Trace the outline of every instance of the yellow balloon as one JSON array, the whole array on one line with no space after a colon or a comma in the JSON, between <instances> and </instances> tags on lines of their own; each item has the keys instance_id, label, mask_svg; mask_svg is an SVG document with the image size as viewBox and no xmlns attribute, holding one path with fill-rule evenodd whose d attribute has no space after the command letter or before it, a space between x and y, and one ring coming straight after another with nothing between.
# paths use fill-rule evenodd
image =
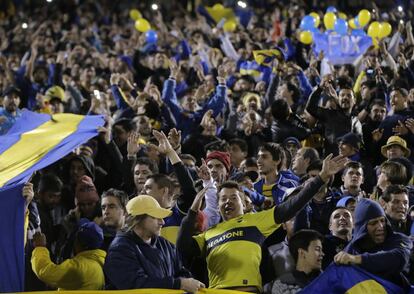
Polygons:
<instances>
[{"instance_id":1,"label":"yellow balloon","mask_svg":"<svg viewBox=\"0 0 414 294\"><path fill-rule=\"evenodd\" d=\"M218 3L216 4L212 7L214 11L215 10L218 11L223 9L224 7L222 4Z\"/></svg>"},{"instance_id":2,"label":"yellow balloon","mask_svg":"<svg viewBox=\"0 0 414 294\"><path fill-rule=\"evenodd\" d=\"M315 12L311 12L309 15L313 17L315 21L315 27L318 27L320 23L320 18L319 14L318 14Z\"/></svg>"},{"instance_id":3,"label":"yellow balloon","mask_svg":"<svg viewBox=\"0 0 414 294\"><path fill-rule=\"evenodd\" d=\"M138 9L131 9L129 13L130 18L134 20L138 20L138 19L142 18L142 15Z\"/></svg>"},{"instance_id":4,"label":"yellow balloon","mask_svg":"<svg viewBox=\"0 0 414 294\"><path fill-rule=\"evenodd\" d=\"M353 18L352 18L348 21L349 27L351 27L353 29L357 29L357 27L355 23L355 19Z\"/></svg>"},{"instance_id":5,"label":"yellow balloon","mask_svg":"<svg viewBox=\"0 0 414 294\"><path fill-rule=\"evenodd\" d=\"M360 11L358 15L358 21L361 27L363 27L368 24L371 18L371 14L368 10L364 9Z\"/></svg>"},{"instance_id":6,"label":"yellow balloon","mask_svg":"<svg viewBox=\"0 0 414 294\"><path fill-rule=\"evenodd\" d=\"M135 23L135 28L140 32L146 32L151 29L151 27L149 23L146 19L142 18L140 19L138 19Z\"/></svg>"},{"instance_id":7,"label":"yellow balloon","mask_svg":"<svg viewBox=\"0 0 414 294\"><path fill-rule=\"evenodd\" d=\"M367 34L373 38L379 37L379 36L381 29L381 24L379 22L375 21L376 22L372 22L368 28Z\"/></svg>"},{"instance_id":8,"label":"yellow balloon","mask_svg":"<svg viewBox=\"0 0 414 294\"><path fill-rule=\"evenodd\" d=\"M347 15L345 13L341 12L339 12L338 15L338 17L342 19L347 20Z\"/></svg>"},{"instance_id":9,"label":"yellow balloon","mask_svg":"<svg viewBox=\"0 0 414 294\"><path fill-rule=\"evenodd\" d=\"M379 39L382 39L390 35L392 31L392 26L387 22L382 22L381 24L381 28L379 34Z\"/></svg>"},{"instance_id":10,"label":"yellow balloon","mask_svg":"<svg viewBox=\"0 0 414 294\"><path fill-rule=\"evenodd\" d=\"M229 20L225 22L223 26L223 30L226 32L232 32L236 30L237 24L234 20Z\"/></svg>"},{"instance_id":11,"label":"yellow balloon","mask_svg":"<svg viewBox=\"0 0 414 294\"><path fill-rule=\"evenodd\" d=\"M302 31L301 33L300 31L299 37L299 41L304 44L311 44L313 40L312 35L313 34L309 31Z\"/></svg>"},{"instance_id":12,"label":"yellow balloon","mask_svg":"<svg viewBox=\"0 0 414 294\"><path fill-rule=\"evenodd\" d=\"M324 15L324 22L325 28L329 30L333 30L336 20L336 16L333 12L329 12Z\"/></svg>"}]
</instances>

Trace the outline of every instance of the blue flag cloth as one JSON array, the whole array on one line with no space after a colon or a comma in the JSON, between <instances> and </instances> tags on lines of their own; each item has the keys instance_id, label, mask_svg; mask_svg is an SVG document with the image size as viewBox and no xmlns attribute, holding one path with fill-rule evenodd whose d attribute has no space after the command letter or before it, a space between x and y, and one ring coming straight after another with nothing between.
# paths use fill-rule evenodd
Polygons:
<instances>
[{"instance_id":1,"label":"blue flag cloth","mask_svg":"<svg viewBox=\"0 0 414 294\"><path fill-rule=\"evenodd\" d=\"M300 294L320 293L341 294L345 293L354 294L381 293L396 294L405 293L405 291L400 287L390 282L380 278L356 266L339 266L332 263L324 272L309 285L299 292Z\"/></svg>"},{"instance_id":2,"label":"blue flag cloth","mask_svg":"<svg viewBox=\"0 0 414 294\"><path fill-rule=\"evenodd\" d=\"M2 209L0 216L0 231L2 232L2 236L0 239L0 292L15 292L24 290L24 218L24 213L25 201L22 195L23 184L19 184L0 189L0 201Z\"/></svg>"},{"instance_id":3,"label":"blue flag cloth","mask_svg":"<svg viewBox=\"0 0 414 294\"><path fill-rule=\"evenodd\" d=\"M314 42L314 50L317 55L323 50L325 56L331 63L335 65L340 64L350 64L354 62L358 57L365 53L368 48L372 45L372 41L371 37L364 35L344 35L344 36L336 34L320 33L316 32L313 34Z\"/></svg>"},{"instance_id":4,"label":"blue flag cloth","mask_svg":"<svg viewBox=\"0 0 414 294\"><path fill-rule=\"evenodd\" d=\"M22 116L9 131L6 135L0 137L0 197L2 212L0 216L0 230L2 234L0 241L0 292L19 292L24 290L24 218L24 199L22 195L23 186L29 179L34 172L47 166L62 158L80 145L98 134L97 128L104 125L104 120L102 116L85 116L69 114L59 114L51 116L46 114L40 114L28 111L23 111Z\"/></svg>"}]
</instances>

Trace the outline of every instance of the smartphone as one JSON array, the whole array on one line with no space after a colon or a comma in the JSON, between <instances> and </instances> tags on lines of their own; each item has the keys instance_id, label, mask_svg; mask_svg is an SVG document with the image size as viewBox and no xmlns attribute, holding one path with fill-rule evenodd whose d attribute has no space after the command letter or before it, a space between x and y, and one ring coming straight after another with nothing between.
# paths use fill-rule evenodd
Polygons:
<instances>
[{"instance_id":1,"label":"smartphone","mask_svg":"<svg viewBox=\"0 0 414 294\"><path fill-rule=\"evenodd\" d=\"M95 98L96 96L97 100L101 101L102 97L101 99L101 95L99 91L100 90L95 90L93 91Z\"/></svg>"}]
</instances>

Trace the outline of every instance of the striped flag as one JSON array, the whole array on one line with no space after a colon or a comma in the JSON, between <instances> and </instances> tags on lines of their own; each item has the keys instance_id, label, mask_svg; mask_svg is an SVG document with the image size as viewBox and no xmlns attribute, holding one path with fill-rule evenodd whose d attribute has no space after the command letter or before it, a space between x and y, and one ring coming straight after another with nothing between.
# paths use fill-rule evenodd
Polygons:
<instances>
[{"instance_id":1,"label":"striped flag","mask_svg":"<svg viewBox=\"0 0 414 294\"><path fill-rule=\"evenodd\" d=\"M23 291L24 277L24 202L22 195L22 188L34 172L43 168L62 158L80 145L98 134L97 128L104 125L104 120L102 116L85 116L70 114L49 115L36 113L25 110L15 124L6 135L0 136L0 198L2 211L0 215L0 230L2 234L0 241L0 292L16 292Z\"/></svg>"}]
</instances>

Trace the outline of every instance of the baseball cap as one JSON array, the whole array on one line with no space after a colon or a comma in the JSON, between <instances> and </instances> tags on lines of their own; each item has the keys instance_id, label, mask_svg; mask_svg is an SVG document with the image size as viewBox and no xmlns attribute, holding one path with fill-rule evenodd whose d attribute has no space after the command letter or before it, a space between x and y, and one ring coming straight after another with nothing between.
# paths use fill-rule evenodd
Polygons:
<instances>
[{"instance_id":1,"label":"baseball cap","mask_svg":"<svg viewBox=\"0 0 414 294\"><path fill-rule=\"evenodd\" d=\"M146 214L155 218L162 219L171 215L172 211L169 209L165 209L160 206L157 200L155 200L152 196L146 195L139 195L135 197L128 201L126 208L129 215L135 216L142 215Z\"/></svg>"},{"instance_id":2,"label":"baseball cap","mask_svg":"<svg viewBox=\"0 0 414 294\"><path fill-rule=\"evenodd\" d=\"M90 250L95 249L97 249L101 247L104 239L103 234L103 230L94 222L90 221L85 218L83 218L79 220L79 227L77 232L77 236L78 240L85 248Z\"/></svg>"}]
</instances>

